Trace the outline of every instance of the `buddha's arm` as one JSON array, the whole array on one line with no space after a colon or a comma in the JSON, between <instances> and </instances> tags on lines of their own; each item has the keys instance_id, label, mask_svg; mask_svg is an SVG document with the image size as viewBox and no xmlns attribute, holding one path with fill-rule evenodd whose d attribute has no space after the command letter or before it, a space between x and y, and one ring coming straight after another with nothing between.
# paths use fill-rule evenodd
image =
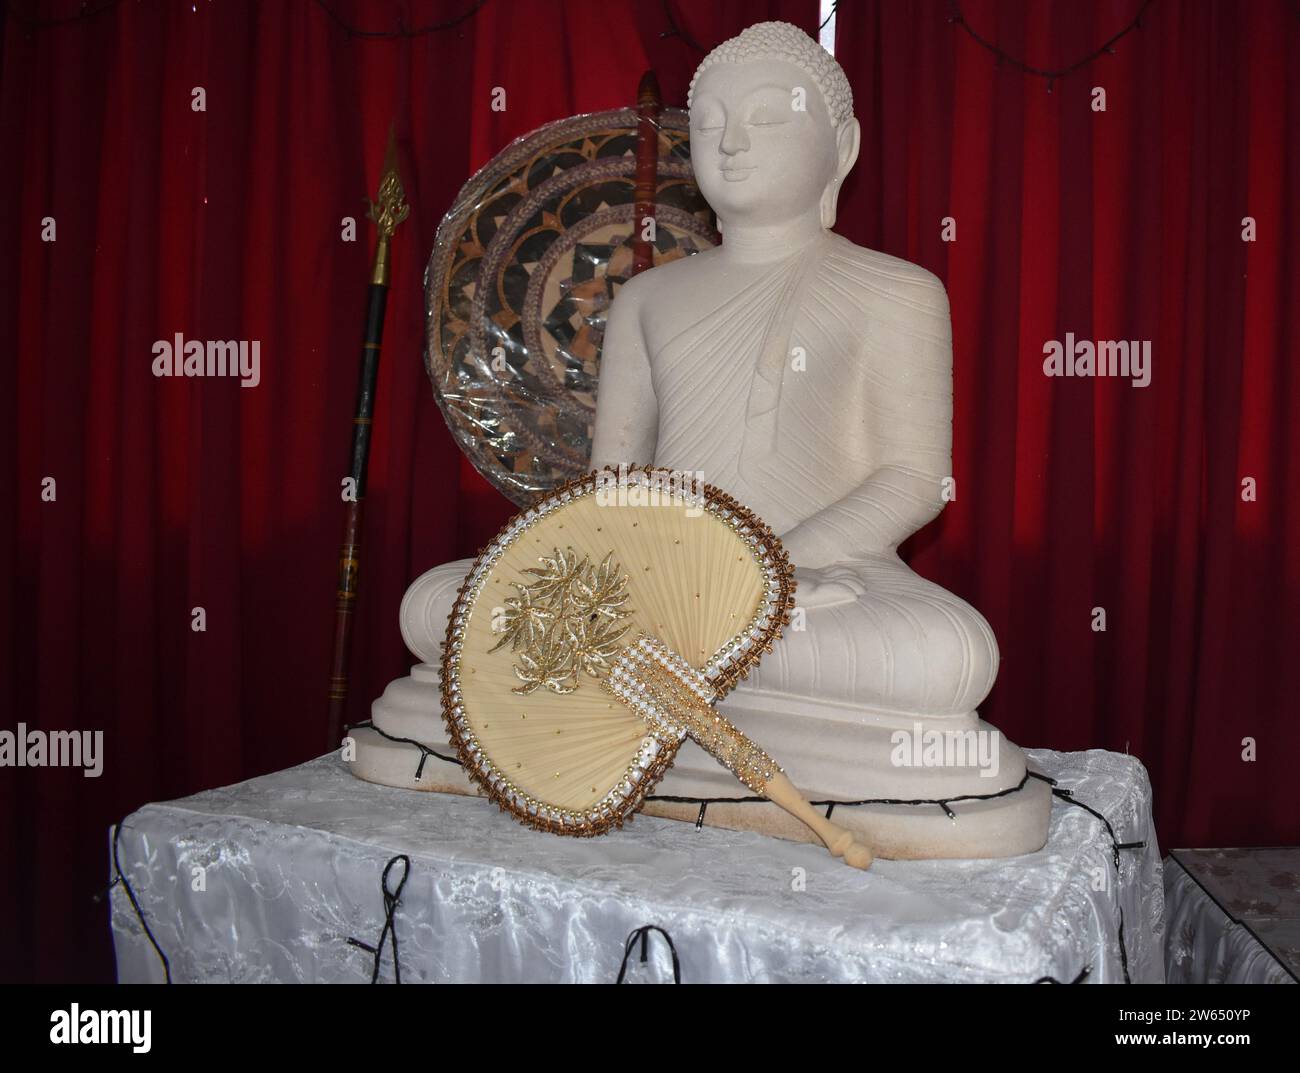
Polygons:
<instances>
[{"instance_id":1,"label":"buddha's arm","mask_svg":"<svg viewBox=\"0 0 1300 1073\"><path fill-rule=\"evenodd\" d=\"M947 297L941 282L927 274L922 281L909 284L900 300L905 303L906 320L873 336L860 358L867 363L865 415L870 427L877 469L848 495L806 519L781 538L796 565L818 567L888 552L935 517L944 506L944 481L951 473L952 415L952 370L951 327Z\"/></svg>"},{"instance_id":2,"label":"buddha's arm","mask_svg":"<svg viewBox=\"0 0 1300 1073\"><path fill-rule=\"evenodd\" d=\"M635 279L623 285L609 312L602 347L591 461L592 468L653 462L657 441L658 409L654 393L646 344L640 323L639 280Z\"/></svg>"}]
</instances>

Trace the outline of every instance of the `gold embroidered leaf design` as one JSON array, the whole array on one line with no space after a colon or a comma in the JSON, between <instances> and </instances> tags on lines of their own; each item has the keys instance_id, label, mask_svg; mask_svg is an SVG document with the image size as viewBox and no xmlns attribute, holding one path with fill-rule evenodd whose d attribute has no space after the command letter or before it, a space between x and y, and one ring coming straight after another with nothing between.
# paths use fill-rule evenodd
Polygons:
<instances>
[{"instance_id":1,"label":"gold embroidered leaf design","mask_svg":"<svg viewBox=\"0 0 1300 1073\"><path fill-rule=\"evenodd\" d=\"M586 570L576 572L570 586L570 593L575 606L575 615L579 618L589 618L596 616L613 619L627 615L621 610L627 601L626 577L619 574L617 565L612 562L612 550L593 571L583 559Z\"/></svg>"},{"instance_id":2,"label":"gold embroidered leaf design","mask_svg":"<svg viewBox=\"0 0 1300 1073\"><path fill-rule=\"evenodd\" d=\"M502 637L490 651L495 651L508 643L515 652L522 647L527 648L538 643L555 617L550 608L544 605L540 606L535 603L533 595L525 588L520 596L507 599L504 609L494 622L494 628L502 632Z\"/></svg>"},{"instance_id":3,"label":"gold embroidered leaf design","mask_svg":"<svg viewBox=\"0 0 1300 1073\"><path fill-rule=\"evenodd\" d=\"M617 618L606 617L602 612L587 618L570 619L568 630L578 667L592 677L597 678L610 669L611 663L623 646L621 639L628 629L626 624L619 625Z\"/></svg>"},{"instance_id":4,"label":"gold embroidered leaf design","mask_svg":"<svg viewBox=\"0 0 1300 1073\"><path fill-rule=\"evenodd\" d=\"M520 650L514 672L523 684L511 690L518 694L526 695L543 686L558 694L572 693L578 686L577 671L571 648L558 630L552 629L543 634L536 642Z\"/></svg>"},{"instance_id":5,"label":"gold embroidered leaf design","mask_svg":"<svg viewBox=\"0 0 1300 1073\"><path fill-rule=\"evenodd\" d=\"M540 566L527 569L533 580L514 584L520 595L508 599L493 628L502 634L490 651L496 651L509 643L518 660L513 669L522 684L512 691L523 696L543 687L562 695L576 690L581 672L596 678L607 672L630 625L621 620L629 617L627 581L610 551L597 567L585 555L580 561L572 548L555 550L553 555L539 558Z\"/></svg>"}]
</instances>

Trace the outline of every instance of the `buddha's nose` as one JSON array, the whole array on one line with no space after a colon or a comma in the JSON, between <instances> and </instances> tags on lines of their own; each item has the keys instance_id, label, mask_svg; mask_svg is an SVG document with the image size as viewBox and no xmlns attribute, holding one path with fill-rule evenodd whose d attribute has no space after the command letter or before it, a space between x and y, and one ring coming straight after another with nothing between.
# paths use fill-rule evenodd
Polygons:
<instances>
[{"instance_id":1,"label":"buddha's nose","mask_svg":"<svg viewBox=\"0 0 1300 1073\"><path fill-rule=\"evenodd\" d=\"M724 129L723 136L719 144L720 151L727 156L732 156L750 149L750 142L744 124L735 116L728 118Z\"/></svg>"}]
</instances>

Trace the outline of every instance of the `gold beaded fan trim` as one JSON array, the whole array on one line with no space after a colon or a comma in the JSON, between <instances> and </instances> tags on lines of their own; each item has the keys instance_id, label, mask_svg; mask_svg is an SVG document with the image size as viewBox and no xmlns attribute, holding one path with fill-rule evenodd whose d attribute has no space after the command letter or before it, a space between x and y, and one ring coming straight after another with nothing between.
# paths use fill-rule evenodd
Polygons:
<instances>
[{"instance_id":1,"label":"gold beaded fan trim","mask_svg":"<svg viewBox=\"0 0 1300 1073\"><path fill-rule=\"evenodd\" d=\"M779 539L763 521L721 489L661 468L632 466L593 472L564 484L507 523L480 553L459 590L449 618L441 668L441 691L444 720L465 771L490 799L529 826L559 834L587 837L602 834L629 819L667 771L681 742L681 735L650 727L638 753L622 777L598 802L584 810L563 809L537 800L518 787L484 754L465 715L460 680L460 663L468 614L481 592L492 566L516 539L553 510L581 496L637 484L648 487L673 486L728 525L745 542L764 574L763 602L749 622L708 659L701 673L714 697L720 700L737 685L763 653L770 652L794 606L793 568Z\"/></svg>"},{"instance_id":2,"label":"gold beaded fan trim","mask_svg":"<svg viewBox=\"0 0 1300 1073\"><path fill-rule=\"evenodd\" d=\"M754 792L761 795L766 785L781 769L768 754L742 734L713 706L717 696L705 676L653 637L643 633L623 650L607 678L601 683L604 690L638 713L651 727L656 737L683 740L688 734Z\"/></svg>"}]
</instances>

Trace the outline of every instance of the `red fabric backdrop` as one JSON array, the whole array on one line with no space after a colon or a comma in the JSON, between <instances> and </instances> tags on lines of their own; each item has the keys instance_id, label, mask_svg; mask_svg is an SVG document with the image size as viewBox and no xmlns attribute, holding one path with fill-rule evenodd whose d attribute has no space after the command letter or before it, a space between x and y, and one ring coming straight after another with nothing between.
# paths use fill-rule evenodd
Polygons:
<instances>
[{"instance_id":1,"label":"red fabric backdrop","mask_svg":"<svg viewBox=\"0 0 1300 1073\"><path fill-rule=\"evenodd\" d=\"M433 402L421 364L421 272L440 217L467 176L515 136L562 115L629 103L641 70L654 65L670 102L682 102L698 53L752 21L779 16L816 30L813 0L671 4L686 35L666 38L663 3L493 0L457 28L397 41L352 38L318 4L124 3L83 21L40 29L25 21L75 12L70 1L15 5L5 21L0 86L0 355L10 389L0 394L9 509L0 516L0 548L17 568L0 582L0 727L104 730L107 762L99 780L66 770L0 770L0 908L14 931L0 954L6 979L106 978L112 971L105 909L90 900L107 879L107 824L141 804L279 768L322 752L334 574L370 239L361 197L375 188L388 123L395 122L413 215L398 233L375 430L353 673L353 719L406 664L395 613L407 581L429 565L474 551L510 510L462 461ZM1129 748L1151 769L1164 845L1294 842L1300 834L1287 763L1300 750L1287 669L1300 634L1297 425L1296 250L1300 131L1300 20L1284 0L1237 5L1156 0L1140 31L1053 91L996 61L948 18L948 3L842 2L836 50L854 85L864 150L841 204L842 233L936 270L951 290L956 350L956 502L911 547L913 564L985 609L1003 646L1004 666L986 714L1029 746ZM1008 51L1046 67L1075 60L1129 20L1137 2L965 2L969 23ZM1152 340L1152 386L1044 378L1041 345L1070 331L1080 338ZM180 331L189 339L260 339L262 384L153 378L151 345ZM354 27L416 26L464 12L470 0L329 4ZM1089 109L1092 86L1107 88L1107 112ZM341 241L345 216L358 217L358 242ZM1246 215L1258 220L1258 242L1240 241ZM494 86L507 89L506 112L489 109ZM1258 740L1258 760L1242 762L1242 738ZM1242 478L1257 479L1257 501L1241 500ZM956 218L957 241L940 240L945 216ZM57 500L41 500L42 478L56 478ZM207 631L191 631L191 609L202 606ZM1096 606L1107 611L1107 632L1090 629ZM57 241L42 241L42 218L56 220ZM206 90L206 112L190 108L196 86Z\"/></svg>"}]
</instances>

